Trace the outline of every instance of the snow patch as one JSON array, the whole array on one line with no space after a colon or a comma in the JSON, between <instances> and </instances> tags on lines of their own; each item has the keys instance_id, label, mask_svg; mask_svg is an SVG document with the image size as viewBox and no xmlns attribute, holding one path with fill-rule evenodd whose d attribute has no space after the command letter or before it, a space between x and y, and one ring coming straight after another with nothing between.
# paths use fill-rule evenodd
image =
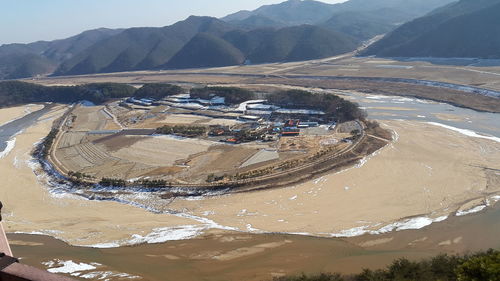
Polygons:
<instances>
[{"instance_id":1,"label":"snow patch","mask_svg":"<svg viewBox=\"0 0 500 281\"><path fill-rule=\"evenodd\" d=\"M157 228L156 228L150 233L144 236L137 234L132 235L132 238L124 241L120 241L107 243L103 243L91 245L90 247L97 248L113 248L128 245L144 244L145 243L149 244L164 243L168 241L184 240L193 238L201 234L207 227L203 225L186 225L182 226Z\"/></svg>"},{"instance_id":2,"label":"snow patch","mask_svg":"<svg viewBox=\"0 0 500 281\"><path fill-rule=\"evenodd\" d=\"M341 231L341 232L330 235L333 237L351 237L360 236L366 234L371 234L373 235L386 233L394 231L411 230L420 229L429 225L436 222L440 222L446 220L449 216L443 216L433 219L426 217L420 217L412 218L390 224L383 227L377 230L369 230L377 225L370 225L357 227Z\"/></svg>"},{"instance_id":3,"label":"snow patch","mask_svg":"<svg viewBox=\"0 0 500 281\"><path fill-rule=\"evenodd\" d=\"M118 273L111 271L96 271L94 272L87 273L85 274L79 275L80 278L96 280L109 280L113 278L126 279L142 279L141 277L132 275L125 273Z\"/></svg>"},{"instance_id":4,"label":"snow patch","mask_svg":"<svg viewBox=\"0 0 500 281\"><path fill-rule=\"evenodd\" d=\"M250 232L257 232L261 233L262 231L253 227L251 224L247 224L246 226L246 230Z\"/></svg>"},{"instance_id":5,"label":"snow patch","mask_svg":"<svg viewBox=\"0 0 500 281\"><path fill-rule=\"evenodd\" d=\"M173 227L157 228L152 230L154 231L145 236L142 236L137 234L133 235L133 239L129 240L129 244L134 244L149 243L147 244L156 243L163 243L168 241L183 240L192 238L198 235L206 228L202 226L190 225L186 225L184 226Z\"/></svg>"},{"instance_id":6,"label":"snow patch","mask_svg":"<svg viewBox=\"0 0 500 281\"><path fill-rule=\"evenodd\" d=\"M57 273L70 274L71 276L75 276L86 279L101 280L111 280L112 278L129 279L142 279L141 277L132 275L130 274L111 271L91 271L104 266L99 263L91 263L89 264L81 262L81 263L70 260L65 261L63 260L56 259L51 261L42 262L42 264L46 266L48 271L52 273Z\"/></svg>"},{"instance_id":7,"label":"snow patch","mask_svg":"<svg viewBox=\"0 0 500 281\"><path fill-rule=\"evenodd\" d=\"M83 100L78 103L78 104L85 107L91 107L96 105L92 102L87 100Z\"/></svg>"},{"instance_id":8,"label":"snow patch","mask_svg":"<svg viewBox=\"0 0 500 281\"><path fill-rule=\"evenodd\" d=\"M111 248L117 248L121 246L121 245L115 242L111 242L109 243L101 243L92 245L89 247L96 248L104 249Z\"/></svg>"},{"instance_id":9,"label":"snow patch","mask_svg":"<svg viewBox=\"0 0 500 281\"><path fill-rule=\"evenodd\" d=\"M467 210L459 211L456 212L456 216L462 216L470 214L479 212L483 210L488 206L485 205L481 205Z\"/></svg>"},{"instance_id":10,"label":"snow patch","mask_svg":"<svg viewBox=\"0 0 500 281\"><path fill-rule=\"evenodd\" d=\"M470 130L457 128L455 127L450 126L435 122L426 122L429 124L436 126L442 127L450 130L455 131L462 134L470 137L481 138L491 140L496 142L500 142L500 138L498 137L482 135Z\"/></svg>"},{"instance_id":11,"label":"snow patch","mask_svg":"<svg viewBox=\"0 0 500 281\"><path fill-rule=\"evenodd\" d=\"M444 216L433 219L425 217L421 217L413 218L387 225L376 231L376 234L385 233L393 231L397 231L415 229L420 229L429 225L433 223L434 222L439 222L443 221L447 219L447 216Z\"/></svg>"},{"instance_id":12,"label":"snow patch","mask_svg":"<svg viewBox=\"0 0 500 281\"><path fill-rule=\"evenodd\" d=\"M60 260L56 260L54 261L56 262L52 261L41 263L49 267L52 267L47 270L48 271L52 273L64 273L71 274L77 272L93 270L97 268L96 266L90 264L82 263L76 263L71 260L65 261ZM53 266L57 266L58 267L53 267Z\"/></svg>"},{"instance_id":13,"label":"snow patch","mask_svg":"<svg viewBox=\"0 0 500 281\"><path fill-rule=\"evenodd\" d=\"M14 149L16 141L16 138L13 138L8 141L7 142L6 148L1 152L0 153L0 159L4 158L5 157Z\"/></svg>"},{"instance_id":14,"label":"snow patch","mask_svg":"<svg viewBox=\"0 0 500 281\"><path fill-rule=\"evenodd\" d=\"M368 232L367 228L369 227L367 226L362 226L360 227L353 228L346 230L344 230L340 232L335 234L331 234L332 237L351 237L360 236L365 234Z\"/></svg>"}]
</instances>

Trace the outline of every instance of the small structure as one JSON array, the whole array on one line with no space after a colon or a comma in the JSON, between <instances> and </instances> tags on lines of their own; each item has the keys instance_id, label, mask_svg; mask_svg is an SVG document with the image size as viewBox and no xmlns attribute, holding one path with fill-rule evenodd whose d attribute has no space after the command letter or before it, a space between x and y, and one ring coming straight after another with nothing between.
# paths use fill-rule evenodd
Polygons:
<instances>
[{"instance_id":1,"label":"small structure","mask_svg":"<svg viewBox=\"0 0 500 281\"><path fill-rule=\"evenodd\" d=\"M318 127L319 125L319 123L317 122L300 122L298 126L298 128L303 128Z\"/></svg>"},{"instance_id":2,"label":"small structure","mask_svg":"<svg viewBox=\"0 0 500 281\"><path fill-rule=\"evenodd\" d=\"M211 136L222 136L227 135L231 133L229 126L211 125L210 128L210 130L208 134Z\"/></svg>"},{"instance_id":3,"label":"small structure","mask_svg":"<svg viewBox=\"0 0 500 281\"><path fill-rule=\"evenodd\" d=\"M130 104L133 104L143 106L152 106L152 102L147 102L133 98L133 97L126 99L126 102ZM146 100L148 99L143 99Z\"/></svg>"},{"instance_id":4,"label":"small structure","mask_svg":"<svg viewBox=\"0 0 500 281\"><path fill-rule=\"evenodd\" d=\"M241 120L248 121L257 122L261 120L261 117L260 116L250 115L242 115L237 118Z\"/></svg>"},{"instance_id":5,"label":"small structure","mask_svg":"<svg viewBox=\"0 0 500 281\"><path fill-rule=\"evenodd\" d=\"M299 136L300 134L300 129L299 129L295 127L287 127L289 128L284 128L283 133L282 131L282 136L285 137Z\"/></svg>"},{"instance_id":6,"label":"small structure","mask_svg":"<svg viewBox=\"0 0 500 281\"><path fill-rule=\"evenodd\" d=\"M279 139L279 135L277 134L265 134L262 139L263 139L263 141L271 142L272 141L278 141Z\"/></svg>"},{"instance_id":7,"label":"small structure","mask_svg":"<svg viewBox=\"0 0 500 281\"><path fill-rule=\"evenodd\" d=\"M267 100L248 100L250 101L246 101L240 104L239 105L237 108L230 110L233 112L237 112L242 113L246 111L247 110L247 106L253 104L260 104L266 101Z\"/></svg>"},{"instance_id":8,"label":"small structure","mask_svg":"<svg viewBox=\"0 0 500 281\"><path fill-rule=\"evenodd\" d=\"M288 120L284 122L284 126L282 127L287 128L292 128L296 127L295 128L299 126L300 122L300 120L295 120L289 119L291 120Z\"/></svg>"}]
</instances>

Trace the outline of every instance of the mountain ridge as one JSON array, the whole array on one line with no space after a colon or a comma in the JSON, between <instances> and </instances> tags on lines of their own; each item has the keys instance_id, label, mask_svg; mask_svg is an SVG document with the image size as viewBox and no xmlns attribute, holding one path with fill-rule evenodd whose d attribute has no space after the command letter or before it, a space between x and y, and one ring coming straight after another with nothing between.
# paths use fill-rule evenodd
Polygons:
<instances>
[{"instance_id":1,"label":"mountain ridge","mask_svg":"<svg viewBox=\"0 0 500 281\"><path fill-rule=\"evenodd\" d=\"M500 43L498 39L500 34L500 17L495 17L489 9L500 14L500 0L461 0L436 10L423 17L414 20L399 27L364 51L361 55L375 55L383 57L465 57L500 58ZM488 50L483 49L485 45L489 45Z\"/></svg>"},{"instance_id":2,"label":"mountain ridge","mask_svg":"<svg viewBox=\"0 0 500 281\"><path fill-rule=\"evenodd\" d=\"M231 64L240 64L244 61L253 63L282 62L323 58L354 50L364 42L378 35L392 31L401 23L453 0L351 0L338 4L329 4L312 0L291 0L277 4L263 6L253 11L241 11L219 19L211 17L193 16L168 26L160 27L138 27L118 30L102 29L88 31L66 39L51 41L41 41L28 44L13 44L0 46L0 79L11 79L51 74L55 76L175 68L188 68L217 66ZM197 42L207 47L206 51L193 45L193 38Z\"/></svg>"}]
</instances>

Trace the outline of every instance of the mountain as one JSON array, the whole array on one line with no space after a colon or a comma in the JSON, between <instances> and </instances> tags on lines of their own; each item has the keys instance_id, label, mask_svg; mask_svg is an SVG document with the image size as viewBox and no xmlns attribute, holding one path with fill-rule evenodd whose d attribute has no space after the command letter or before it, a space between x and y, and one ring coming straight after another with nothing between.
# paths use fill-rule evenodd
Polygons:
<instances>
[{"instance_id":1,"label":"mountain","mask_svg":"<svg viewBox=\"0 0 500 281\"><path fill-rule=\"evenodd\" d=\"M23 77L28 77L35 76L39 74L44 74L53 72L58 64L42 56L35 54L16 54L8 56L0 57L0 78L11 79L15 79Z\"/></svg>"},{"instance_id":2,"label":"mountain","mask_svg":"<svg viewBox=\"0 0 500 281\"><path fill-rule=\"evenodd\" d=\"M271 19L265 16L257 15L253 15L241 20L235 20L228 22L235 26L241 29L248 30L262 28L281 28L287 26L287 24Z\"/></svg>"},{"instance_id":3,"label":"mountain","mask_svg":"<svg viewBox=\"0 0 500 281\"><path fill-rule=\"evenodd\" d=\"M366 41L378 35L386 33L393 30L396 26L396 24L387 22L387 19L381 19L380 17L367 12L352 12L347 12L337 13L319 26L321 26L327 29L337 31L346 34L359 41Z\"/></svg>"},{"instance_id":4,"label":"mountain","mask_svg":"<svg viewBox=\"0 0 500 281\"><path fill-rule=\"evenodd\" d=\"M260 28L254 29L250 27L252 21L264 22L266 18L258 16L243 20L240 24L247 24L246 28L239 27L215 18L191 16L187 19L170 26L159 28L137 28L127 29L116 35L95 44L81 53L62 63L56 71L54 75L71 75L153 69L171 69L205 67L215 67L241 64L248 59L254 63L290 61L320 58L354 50L357 43L349 37L336 31L324 29L320 27L307 25L281 28L274 24L272 28Z\"/></svg>"},{"instance_id":5,"label":"mountain","mask_svg":"<svg viewBox=\"0 0 500 281\"><path fill-rule=\"evenodd\" d=\"M0 46L0 79L13 79L23 77L28 77L40 74L52 73L60 62L70 58L96 43L121 32L119 29L102 29L90 30L66 39L51 41L40 41L28 44L8 44Z\"/></svg>"},{"instance_id":6,"label":"mountain","mask_svg":"<svg viewBox=\"0 0 500 281\"><path fill-rule=\"evenodd\" d=\"M343 53L349 52L356 49L357 45L352 39L343 34L327 30L320 27L309 25L302 25L275 30L256 30L241 34L226 37L227 40L242 49L249 60L254 63L278 62L308 60L334 56Z\"/></svg>"},{"instance_id":7,"label":"mountain","mask_svg":"<svg viewBox=\"0 0 500 281\"><path fill-rule=\"evenodd\" d=\"M438 9L423 17L414 20L401 26L367 49L362 55L375 55L389 57L467 57L500 58L500 8L500 0L462 0Z\"/></svg>"},{"instance_id":8,"label":"mountain","mask_svg":"<svg viewBox=\"0 0 500 281\"><path fill-rule=\"evenodd\" d=\"M164 64L178 52L196 35L201 32L214 35L219 36L234 28L226 23L217 19L209 17L198 17L192 16L187 19L170 26L158 28L135 28L127 29L119 34L92 46L78 55L62 64L55 73L57 75L66 75L124 71L146 69L152 69L160 66Z\"/></svg>"},{"instance_id":9,"label":"mountain","mask_svg":"<svg viewBox=\"0 0 500 281\"><path fill-rule=\"evenodd\" d=\"M188 42L165 66L167 68L186 68L209 67L215 67L237 65L244 62L245 58L242 52L226 41L213 35L206 33L200 33Z\"/></svg>"},{"instance_id":10,"label":"mountain","mask_svg":"<svg viewBox=\"0 0 500 281\"><path fill-rule=\"evenodd\" d=\"M443 6L456 0L351 0L337 4L331 4L310 0L290 0L283 3L263 6L253 11L242 11L226 16L222 20L243 28L260 28L292 26L307 24L317 25L330 30L346 34L360 43L372 38L377 35L384 34L391 31L401 24L418 17L424 15L438 7Z\"/></svg>"},{"instance_id":11,"label":"mountain","mask_svg":"<svg viewBox=\"0 0 500 281\"><path fill-rule=\"evenodd\" d=\"M285 23L289 25L312 24L326 20L333 14L334 5L332 5L321 2L310 0L290 0L283 3L263 6L253 11L241 11L227 16L221 19L227 22L240 21L255 15L266 17L275 21Z\"/></svg>"},{"instance_id":12,"label":"mountain","mask_svg":"<svg viewBox=\"0 0 500 281\"><path fill-rule=\"evenodd\" d=\"M241 21L254 16L262 16L279 23L288 25L313 24L319 24L328 20L333 16L340 13L351 12L360 12L378 14L381 19L386 19L386 23L394 23L395 18L399 18L399 22L395 22L400 24L412 19L423 15L439 7L455 1L456 0L350 0L343 3L335 4L328 4L312 0L290 0L279 4L266 5L252 11L241 11L222 18L221 19L230 23ZM391 13L379 14L386 9L390 9Z\"/></svg>"},{"instance_id":13,"label":"mountain","mask_svg":"<svg viewBox=\"0 0 500 281\"><path fill-rule=\"evenodd\" d=\"M354 11L361 12L367 12L381 10L389 8L395 11L399 11L417 17L428 13L435 9L456 1L457 0L351 0L338 4L334 4L336 12ZM393 17L389 14L385 14L386 17Z\"/></svg>"},{"instance_id":14,"label":"mountain","mask_svg":"<svg viewBox=\"0 0 500 281\"><path fill-rule=\"evenodd\" d=\"M0 79L12 79L40 75L72 75L171 68L186 68L237 65L245 61L254 63L281 62L315 59L333 56L354 50L363 42L377 35L387 33L406 21L413 19L454 0L351 0L338 4L331 4L310 0L290 0L279 4L263 6L253 11L242 11L220 19L209 17L193 16L169 26L161 27L141 27L117 30L109 29L90 30L66 39L47 42L41 41L29 44L12 44L0 46ZM481 2L487 0L475 0Z\"/></svg>"}]
</instances>

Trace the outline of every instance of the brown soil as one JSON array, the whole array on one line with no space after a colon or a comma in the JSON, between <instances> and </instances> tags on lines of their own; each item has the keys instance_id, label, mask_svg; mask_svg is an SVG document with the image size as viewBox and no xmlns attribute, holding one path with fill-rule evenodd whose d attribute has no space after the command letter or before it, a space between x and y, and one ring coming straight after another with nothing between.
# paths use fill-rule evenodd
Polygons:
<instances>
[{"instance_id":1,"label":"brown soil","mask_svg":"<svg viewBox=\"0 0 500 281\"><path fill-rule=\"evenodd\" d=\"M95 140L94 143L97 144L101 144L105 145L107 149L111 152L115 152L121 149L129 147L143 139L142 137L133 136L117 135L111 135Z\"/></svg>"}]
</instances>

